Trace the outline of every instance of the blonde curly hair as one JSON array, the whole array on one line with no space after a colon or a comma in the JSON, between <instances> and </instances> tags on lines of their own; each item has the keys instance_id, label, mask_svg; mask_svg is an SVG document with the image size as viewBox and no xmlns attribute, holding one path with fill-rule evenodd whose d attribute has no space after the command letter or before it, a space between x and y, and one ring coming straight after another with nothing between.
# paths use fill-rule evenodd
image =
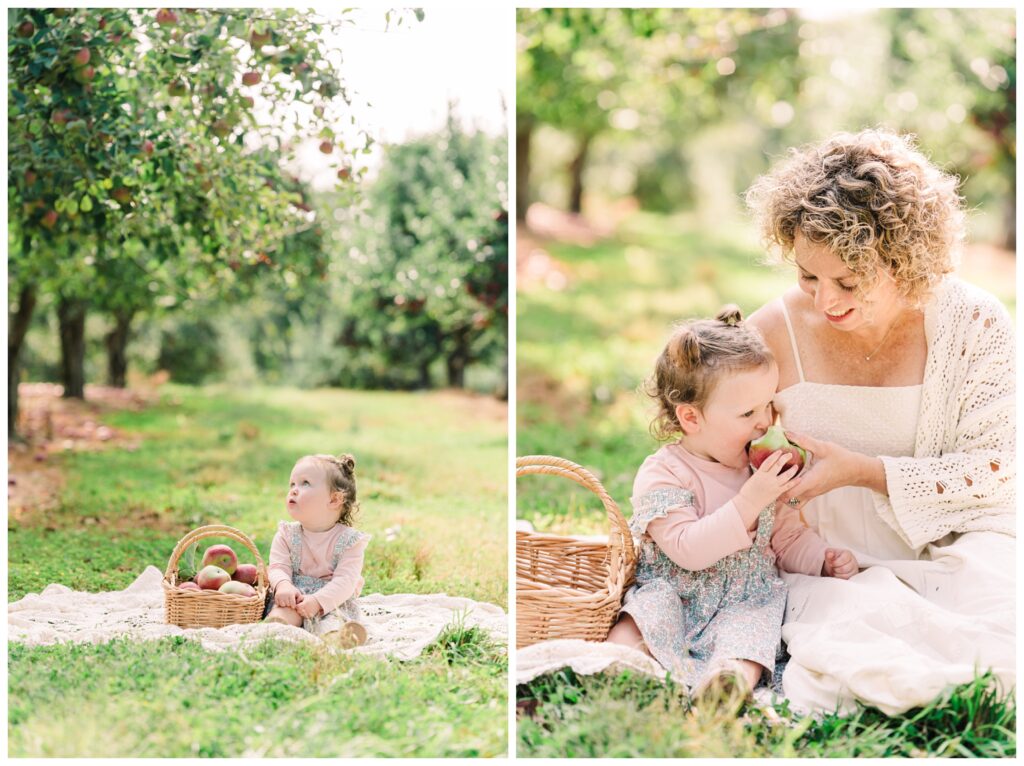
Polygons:
<instances>
[{"instance_id":1,"label":"blonde curly hair","mask_svg":"<svg viewBox=\"0 0 1024 766\"><path fill-rule=\"evenodd\" d=\"M920 306L947 273L954 271L965 232L963 199L958 192L959 179L938 169L916 147L913 137L875 128L853 133L838 133L822 142L790 150L788 157L754 182L744 196L774 262L794 262L793 249L797 232L835 253L858 278L857 294L862 297L876 285L878 266L891 275L901 295L912 305Z\"/></svg>"}]
</instances>

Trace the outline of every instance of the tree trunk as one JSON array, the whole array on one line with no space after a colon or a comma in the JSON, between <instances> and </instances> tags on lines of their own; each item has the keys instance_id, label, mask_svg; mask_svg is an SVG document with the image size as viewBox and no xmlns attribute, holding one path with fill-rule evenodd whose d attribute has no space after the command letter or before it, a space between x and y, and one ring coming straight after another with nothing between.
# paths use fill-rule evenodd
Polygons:
<instances>
[{"instance_id":1,"label":"tree trunk","mask_svg":"<svg viewBox=\"0 0 1024 766\"><path fill-rule=\"evenodd\" d=\"M1004 216L1006 235L1004 241L1004 247L1008 250L1015 252L1016 248L1016 195L1012 191L1004 203Z\"/></svg>"},{"instance_id":2,"label":"tree trunk","mask_svg":"<svg viewBox=\"0 0 1024 766\"><path fill-rule=\"evenodd\" d=\"M525 118L522 123L517 123L516 148L516 220L521 222L525 221L527 209L530 201L529 188L530 166L530 152L533 129L533 121Z\"/></svg>"},{"instance_id":3,"label":"tree trunk","mask_svg":"<svg viewBox=\"0 0 1024 766\"><path fill-rule=\"evenodd\" d=\"M22 287L19 293L17 311L9 317L8 393L8 439L17 438L18 398L18 385L20 381L20 354L37 301L36 285L29 284Z\"/></svg>"},{"instance_id":4,"label":"tree trunk","mask_svg":"<svg viewBox=\"0 0 1024 766\"><path fill-rule=\"evenodd\" d=\"M583 183L582 177L592 136L586 135L581 138L577 152L569 167L571 179L571 185L569 205L569 212L576 214L580 214L582 207Z\"/></svg>"},{"instance_id":5,"label":"tree trunk","mask_svg":"<svg viewBox=\"0 0 1024 766\"><path fill-rule=\"evenodd\" d=\"M108 360L108 384L113 387L122 388L126 387L127 359L126 352L131 330L131 325L135 312L131 310L121 310L114 312L115 327L105 336Z\"/></svg>"},{"instance_id":6,"label":"tree trunk","mask_svg":"<svg viewBox=\"0 0 1024 766\"><path fill-rule=\"evenodd\" d=\"M446 359L448 386L457 388L465 388L465 369L469 361L468 332L460 331L455 334L455 347Z\"/></svg>"},{"instance_id":7,"label":"tree trunk","mask_svg":"<svg viewBox=\"0 0 1024 766\"><path fill-rule=\"evenodd\" d=\"M63 397L84 399L84 375L86 302L80 299L70 299L61 297L58 304L58 313L62 359L62 382L64 389Z\"/></svg>"}]
</instances>

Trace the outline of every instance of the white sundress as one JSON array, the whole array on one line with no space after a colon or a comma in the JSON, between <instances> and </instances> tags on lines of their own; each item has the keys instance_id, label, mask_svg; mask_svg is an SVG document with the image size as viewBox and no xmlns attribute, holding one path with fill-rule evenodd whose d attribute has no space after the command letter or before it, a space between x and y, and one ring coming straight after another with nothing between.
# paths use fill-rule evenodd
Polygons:
<instances>
[{"instance_id":1,"label":"white sundress","mask_svg":"<svg viewBox=\"0 0 1024 766\"><path fill-rule=\"evenodd\" d=\"M790 657L782 679L783 692L797 710L850 711L856 699L892 715L929 702L949 686L971 681L977 668L994 668L996 675L1011 685L1015 670L1014 642L1015 614L1005 614L1006 598L988 599L988 592L1014 590L1014 540L1006 535L984 532L950 534L919 549L910 548L876 512L871 489L843 486L809 501L803 510L806 521L831 547L852 549L862 570L849 580L782 573L790 589L782 634ZM806 382L791 321L782 302L800 381L776 394L774 402L785 428L868 455L913 456L922 386L884 387L852 386ZM999 614L987 607L991 602L1000 604Z\"/></svg>"}]
</instances>

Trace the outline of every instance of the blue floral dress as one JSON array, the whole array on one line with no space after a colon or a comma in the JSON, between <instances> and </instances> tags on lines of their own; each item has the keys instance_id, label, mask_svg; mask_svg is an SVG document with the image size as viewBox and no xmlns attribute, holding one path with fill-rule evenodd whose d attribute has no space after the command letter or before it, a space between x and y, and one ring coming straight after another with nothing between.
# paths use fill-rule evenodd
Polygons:
<instances>
[{"instance_id":1,"label":"blue floral dress","mask_svg":"<svg viewBox=\"0 0 1024 766\"><path fill-rule=\"evenodd\" d=\"M788 588L778 575L769 546L774 520L775 503L761 510L755 539L750 547L730 554L703 570L689 571L671 561L645 531L653 519L667 516L671 508L694 505L694 494L688 490L659 488L639 497L629 526L640 542L635 584L626 592L622 611L633 617L650 652L663 667L692 690L733 660L746 659L773 670L781 650L781 629Z\"/></svg>"},{"instance_id":2,"label":"blue floral dress","mask_svg":"<svg viewBox=\"0 0 1024 766\"><path fill-rule=\"evenodd\" d=\"M279 531L289 537L290 560L292 572L292 582L303 595L312 595L322 589L329 581L324 579L302 574L300 568L302 549L302 527L300 522L280 522ZM360 621L361 615L356 596L353 596L331 611L322 615L304 619L302 628L317 635L339 630L346 622ZM332 551L331 558L331 570L336 569L343 553L358 542L371 539L367 534L348 528L341 533Z\"/></svg>"}]
</instances>

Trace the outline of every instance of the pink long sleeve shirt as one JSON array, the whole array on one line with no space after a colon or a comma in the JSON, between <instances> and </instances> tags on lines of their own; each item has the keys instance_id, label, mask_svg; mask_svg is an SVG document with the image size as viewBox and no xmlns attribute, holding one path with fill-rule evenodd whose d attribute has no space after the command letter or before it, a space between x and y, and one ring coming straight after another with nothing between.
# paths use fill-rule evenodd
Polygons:
<instances>
[{"instance_id":1,"label":"pink long sleeve shirt","mask_svg":"<svg viewBox=\"0 0 1024 766\"><path fill-rule=\"evenodd\" d=\"M634 482L632 501L634 508L640 507L640 500L649 493L661 489L690 491L693 495L693 504L669 507L667 514L648 522L646 532L665 554L680 567L693 571L705 569L726 556L751 546L758 530L748 531L735 502L738 493L751 474L748 467L737 469L693 455L677 442L663 447L644 461ZM802 523L796 510L782 503L777 507L770 545L777 566L787 572L821 575L826 543Z\"/></svg>"},{"instance_id":2,"label":"pink long sleeve shirt","mask_svg":"<svg viewBox=\"0 0 1024 766\"><path fill-rule=\"evenodd\" d=\"M335 545L341 535L352 528L339 524L324 532L301 531L301 550L299 574L315 577L327 581L321 590L312 595L305 595L304 599L313 599L318 602L323 613L330 612L353 596L358 596L365 581L361 574L365 550L370 538L364 534L341 554L336 568L332 570L330 566ZM291 549L291 537L287 525L282 523L272 541L269 558L268 577L270 586L275 589L281 582L292 582Z\"/></svg>"}]
</instances>

